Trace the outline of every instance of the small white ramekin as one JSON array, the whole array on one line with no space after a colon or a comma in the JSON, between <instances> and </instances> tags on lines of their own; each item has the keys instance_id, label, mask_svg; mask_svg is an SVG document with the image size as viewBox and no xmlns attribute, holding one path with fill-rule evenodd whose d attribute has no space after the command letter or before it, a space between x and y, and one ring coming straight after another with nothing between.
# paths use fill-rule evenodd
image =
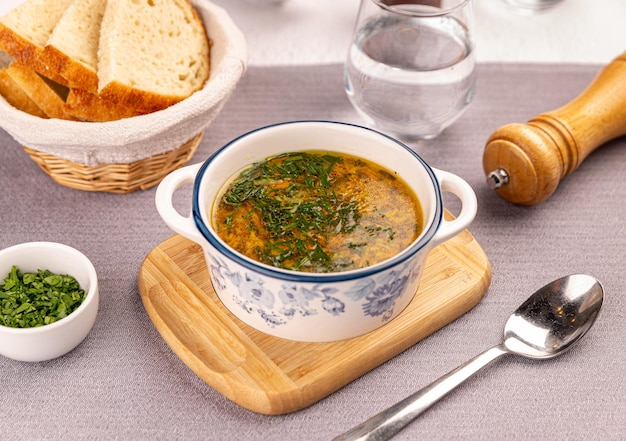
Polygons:
<instances>
[{"instance_id":1,"label":"small white ramekin","mask_svg":"<svg viewBox=\"0 0 626 441\"><path fill-rule=\"evenodd\" d=\"M19 361L34 362L46 361L63 355L74 349L89 333L96 319L99 302L98 280L94 266L86 256L70 246L51 242L28 242L9 247L0 251L0 278L3 280L15 265L22 273L40 270L48 270L56 274L66 274L74 277L86 293L86 297L78 308L62 319L51 324L32 328L16 328L0 326L0 354Z\"/></svg>"}]
</instances>

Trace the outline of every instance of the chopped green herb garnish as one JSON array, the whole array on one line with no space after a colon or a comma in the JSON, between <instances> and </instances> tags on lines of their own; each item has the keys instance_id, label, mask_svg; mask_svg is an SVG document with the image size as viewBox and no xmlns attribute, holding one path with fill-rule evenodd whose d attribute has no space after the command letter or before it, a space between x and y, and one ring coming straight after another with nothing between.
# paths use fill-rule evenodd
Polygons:
<instances>
[{"instance_id":1,"label":"chopped green herb garnish","mask_svg":"<svg viewBox=\"0 0 626 441\"><path fill-rule=\"evenodd\" d=\"M389 257L407 247L417 236L416 230L421 228L421 211L418 199L403 182L391 173L374 164L350 155L313 151L280 154L258 162L243 170L223 191L212 210L214 226L219 235L236 250L256 260L279 268L311 272L329 272L360 268L372 261L379 261Z\"/></svg>"},{"instance_id":2,"label":"chopped green herb garnish","mask_svg":"<svg viewBox=\"0 0 626 441\"><path fill-rule=\"evenodd\" d=\"M264 161L256 164L243 172L241 176L233 182L229 190L223 197L223 203L233 206L235 211L246 203L246 207L253 206L247 216L257 213L271 241L258 250L258 256L261 261L280 267L285 267L284 262L290 260L289 269L300 269L311 266L329 271L331 258L324 250L323 245L329 234L348 232L355 227L359 217L356 201L345 200L336 195L331 185L330 175L333 168L343 158L332 155L316 155L303 152L275 156L272 161ZM226 221L229 228L232 224L232 215Z\"/></svg>"},{"instance_id":3,"label":"chopped green herb garnish","mask_svg":"<svg viewBox=\"0 0 626 441\"><path fill-rule=\"evenodd\" d=\"M65 317L78 308L86 296L85 290L81 289L74 276L55 274L47 270L39 270L35 273L22 273L15 265L4 280L4 284L0 286L0 325L17 328L28 328L41 326L53 323Z\"/></svg>"}]
</instances>

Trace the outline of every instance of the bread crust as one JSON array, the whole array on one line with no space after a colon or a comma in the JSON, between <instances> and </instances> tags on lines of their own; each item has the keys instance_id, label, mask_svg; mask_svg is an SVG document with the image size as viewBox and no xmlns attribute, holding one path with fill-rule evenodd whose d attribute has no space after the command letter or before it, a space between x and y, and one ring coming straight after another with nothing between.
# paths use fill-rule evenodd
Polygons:
<instances>
[{"instance_id":1,"label":"bread crust","mask_svg":"<svg viewBox=\"0 0 626 441\"><path fill-rule=\"evenodd\" d=\"M66 85L67 82L63 76L48 67L43 61L41 57L43 48L24 38L0 22L0 49L3 50L17 61L52 80L61 84Z\"/></svg>"},{"instance_id":2,"label":"bread crust","mask_svg":"<svg viewBox=\"0 0 626 441\"><path fill-rule=\"evenodd\" d=\"M2 68L0 71L0 93L10 105L22 111L41 118L47 118L47 116L30 98L8 74L6 68Z\"/></svg>"},{"instance_id":3,"label":"bread crust","mask_svg":"<svg viewBox=\"0 0 626 441\"><path fill-rule=\"evenodd\" d=\"M39 57L40 61L45 65L48 70L58 73L62 80L58 82L70 88L76 88L83 89L92 93L98 93L98 77L97 72L80 62L73 59L52 45L47 45L41 53Z\"/></svg>"},{"instance_id":4,"label":"bread crust","mask_svg":"<svg viewBox=\"0 0 626 441\"><path fill-rule=\"evenodd\" d=\"M163 109L182 101L187 96L166 95L154 93L130 87L117 81L114 81L107 84L104 88L99 91L99 96L107 100L115 102L127 107L134 108L143 113L149 113Z\"/></svg>"},{"instance_id":5,"label":"bread crust","mask_svg":"<svg viewBox=\"0 0 626 441\"><path fill-rule=\"evenodd\" d=\"M16 61L10 64L7 69L7 73L11 78L48 117L53 118L76 120L76 118L72 117L65 112L65 103L61 96L36 72L24 64Z\"/></svg>"},{"instance_id":6,"label":"bread crust","mask_svg":"<svg viewBox=\"0 0 626 441\"><path fill-rule=\"evenodd\" d=\"M137 109L121 105L117 102L108 100L82 89L71 89L65 104L65 109L66 113L80 120L96 122L101 122L112 121L130 117L137 116L141 114Z\"/></svg>"}]
</instances>

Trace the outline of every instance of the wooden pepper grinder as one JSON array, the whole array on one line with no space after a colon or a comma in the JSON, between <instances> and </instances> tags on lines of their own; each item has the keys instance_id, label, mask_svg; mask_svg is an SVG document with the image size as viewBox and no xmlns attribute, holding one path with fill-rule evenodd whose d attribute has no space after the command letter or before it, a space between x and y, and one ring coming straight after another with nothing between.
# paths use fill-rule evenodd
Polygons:
<instances>
[{"instance_id":1,"label":"wooden pepper grinder","mask_svg":"<svg viewBox=\"0 0 626 441\"><path fill-rule=\"evenodd\" d=\"M624 53L605 66L593 81L577 98L556 110L538 115L525 124L508 124L497 129L487 141L483 156L483 166L489 185L504 199L519 205L534 205L547 199L556 189L561 179L576 169L591 152L610 140L626 134L626 53Z\"/></svg>"}]
</instances>

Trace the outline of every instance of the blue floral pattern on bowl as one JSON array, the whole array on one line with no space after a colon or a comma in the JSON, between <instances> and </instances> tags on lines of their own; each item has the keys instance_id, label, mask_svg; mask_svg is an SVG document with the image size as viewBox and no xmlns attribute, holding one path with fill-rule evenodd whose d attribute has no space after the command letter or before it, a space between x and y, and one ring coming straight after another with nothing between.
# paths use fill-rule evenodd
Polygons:
<instances>
[{"instance_id":1,"label":"blue floral pattern on bowl","mask_svg":"<svg viewBox=\"0 0 626 441\"><path fill-rule=\"evenodd\" d=\"M413 268L407 263L400 269L395 269L378 275L356 280L351 287L341 289L332 285L289 282L283 282L277 292L267 286L263 277L245 270L233 270L226 261L214 255L208 254L209 267L214 283L214 288L221 292L227 290L229 284L235 287L232 301L250 314L256 314L265 321L266 325L272 328L286 324L297 315L303 317L326 313L332 316L339 316L346 313L346 302L360 303L363 316L378 317L384 323L394 316L397 299L405 292L410 279L415 279L420 272L420 267Z\"/></svg>"}]
</instances>

